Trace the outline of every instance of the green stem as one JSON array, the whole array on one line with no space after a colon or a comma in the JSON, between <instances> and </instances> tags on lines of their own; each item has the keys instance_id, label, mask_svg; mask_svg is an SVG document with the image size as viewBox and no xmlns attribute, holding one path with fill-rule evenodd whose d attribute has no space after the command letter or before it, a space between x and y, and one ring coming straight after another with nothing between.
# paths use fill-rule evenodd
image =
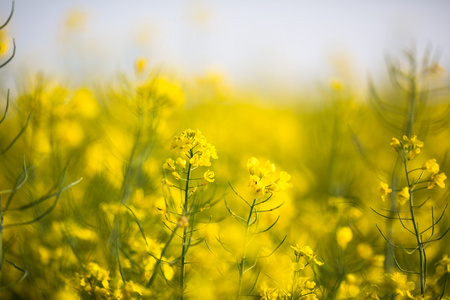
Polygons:
<instances>
[{"instance_id":1,"label":"green stem","mask_svg":"<svg viewBox=\"0 0 450 300\"><path fill-rule=\"evenodd\" d=\"M411 220L413 224L418 247L419 254L420 274L420 278L421 294L424 295L425 293L426 279L427 275L426 256L425 251L420 232L418 225L416 221L415 211L414 210L413 191L409 189L410 201L410 208ZM404 164L407 182L410 189L411 187L410 180L408 174L407 166L407 162L405 160Z\"/></svg>"},{"instance_id":2,"label":"green stem","mask_svg":"<svg viewBox=\"0 0 450 300\"><path fill-rule=\"evenodd\" d=\"M186 282L185 283L186 272L185 268L186 262L186 258L188 246L188 228L186 225L183 230L182 255L181 253L181 276L180 280L181 292L181 299L184 300L184 294ZM185 191L185 200L183 210L183 217L187 218L188 216L189 210L188 206L189 190L189 186L191 171L191 165L189 161L188 160L187 173Z\"/></svg>"},{"instance_id":3,"label":"green stem","mask_svg":"<svg viewBox=\"0 0 450 300\"><path fill-rule=\"evenodd\" d=\"M174 237L179 226L177 225L175 229L173 230L171 235L169 238L169 239L161 252L160 257L156 262L154 267L152 275L147 285L147 288L150 288L156 278L157 273L162 261L162 259L164 256L170 245L173 238Z\"/></svg>"},{"instance_id":4,"label":"green stem","mask_svg":"<svg viewBox=\"0 0 450 300\"><path fill-rule=\"evenodd\" d=\"M242 280L245 266L246 256L246 249L248 236L249 226L257 198L255 198L250 208L250 211L247 219L246 226L246 231L244 239L242 256L239 268L239 279L238 290L236 298L238 300L241 294L242 284Z\"/></svg>"}]
</instances>

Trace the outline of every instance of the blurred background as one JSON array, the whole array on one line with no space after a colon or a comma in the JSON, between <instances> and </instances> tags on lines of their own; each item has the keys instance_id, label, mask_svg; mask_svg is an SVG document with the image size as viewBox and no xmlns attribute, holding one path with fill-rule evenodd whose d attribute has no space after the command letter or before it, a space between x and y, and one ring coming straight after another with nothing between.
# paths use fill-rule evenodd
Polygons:
<instances>
[{"instance_id":1,"label":"blurred background","mask_svg":"<svg viewBox=\"0 0 450 300\"><path fill-rule=\"evenodd\" d=\"M97 1L77 0L35 2L31 0L16 1L15 16L5 32L11 37L15 38L18 46L16 59L9 65L17 76L21 72L43 72L66 78L69 84L78 84L114 75L119 71L130 71L137 57L146 57L151 65L173 70L184 76L198 75L207 72L218 72L224 76L235 86L253 86L266 89L295 90L308 87L320 80L337 77L352 81L360 88L365 85L369 74L375 77L385 74L385 55L396 55L402 51L414 47L419 51L430 45L435 49L444 68L450 64L450 41L448 37L450 3L446 1L379 1L370 3L352 0L336 1L219 1L199 0L177 1ZM0 20L7 19L12 1L2 0L0 4Z\"/></svg>"},{"instance_id":2,"label":"blurred background","mask_svg":"<svg viewBox=\"0 0 450 300\"><path fill-rule=\"evenodd\" d=\"M276 176L281 179L281 170L291 174L293 188L265 202L255 227L271 229L254 235L248 250L257 256L279 249L265 259L254 258L256 267L244 275L243 292L273 300L276 293L314 294L321 299L391 299L396 292L420 294L419 276L398 274L393 258L408 270L418 270L419 256L402 253L401 247L417 247L416 236L394 219L402 212L404 220L411 220L397 197L409 182L408 176L417 176L417 216L425 241L435 233L432 248L427 246L428 276L427 299L438 299L450 277L449 242L450 214L446 210L450 189L425 186L436 179L434 174L419 175L424 163L435 160L441 173L450 174L450 96L448 70L450 66L449 1L205 1L105 1L46 1L16 0L14 14L8 26L0 30L0 63L12 55L14 38L17 46L15 57L0 71L0 191L4 230L0 250L4 263L0 279L0 299L174 299L187 279L187 293L194 299L232 298L241 285L236 262L242 261L248 232L233 216L248 216L248 206L230 190L229 182L245 199L252 199L247 163L253 155L264 165L276 164ZM198 190L191 199L198 207L188 221L199 242L186 256L191 264L185 276L180 267L181 236L172 238L185 199L180 190L185 179L163 168L164 162L179 155L170 150L173 138L187 128L198 129L217 150L218 159L198 171ZM390 145L392 136L402 140L403 135L425 142L421 153L403 170L399 157ZM308 245L324 266L302 266L298 264L298 249ZM0 0L0 24L8 18L12 3L8 0ZM293 287L299 276L313 280L312 288ZM202 182L201 173L214 171L214 184ZM398 247L397 251L384 240L377 227ZM29 276L19 281L25 269Z\"/></svg>"}]
</instances>

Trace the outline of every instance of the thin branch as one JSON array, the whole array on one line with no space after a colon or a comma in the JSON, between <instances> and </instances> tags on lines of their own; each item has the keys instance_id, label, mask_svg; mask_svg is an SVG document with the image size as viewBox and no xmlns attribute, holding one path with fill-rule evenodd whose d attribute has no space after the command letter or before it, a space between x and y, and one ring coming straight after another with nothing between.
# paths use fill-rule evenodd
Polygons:
<instances>
[{"instance_id":1,"label":"thin branch","mask_svg":"<svg viewBox=\"0 0 450 300\"><path fill-rule=\"evenodd\" d=\"M12 1L12 6L10 14L5 22L5 23L0 26L0 30L4 28L9 23L12 18L14 11L14 7L15 1Z\"/></svg>"},{"instance_id":2,"label":"thin branch","mask_svg":"<svg viewBox=\"0 0 450 300\"><path fill-rule=\"evenodd\" d=\"M420 234L423 234L424 233L433 227L433 226L438 224L441 220L444 215L446 210L448 206L448 203L447 203L441 215L436 222L433 222L433 225L430 226L421 232Z\"/></svg>"},{"instance_id":3,"label":"thin branch","mask_svg":"<svg viewBox=\"0 0 450 300\"><path fill-rule=\"evenodd\" d=\"M408 228L406 226L403 222L401 217L400 214L399 210L397 208L397 212L399 220L402 226L409 232L414 235L416 234Z\"/></svg>"},{"instance_id":4,"label":"thin branch","mask_svg":"<svg viewBox=\"0 0 450 300\"><path fill-rule=\"evenodd\" d=\"M263 230L253 233L252 234L254 235L269 231L278 221L280 218L280 217L279 215L274 223L273 223L267 228Z\"/></svg>"},{"instance_id":5,"label":"thin branch","mask_svg":"<svg viewBox=\"0 0 450 300\"><path fill-rule=\"evenodd\" d=\"M271 253L267 255L254 257L247 257L247 259L256 259L269 257L283 244L287 237L287 235L285 235L285 237L283 239Z\"/></svg>"},{"instance_id":6,"label":"thin branch","mask_svg":"<svg viewBox=\"0 0 450 300\"><path fill-rule=\"evenodd\" d=\"M233 187L229 181L228 183L234 193L242 200L250 207L252 206L238 193L237 192Z\"/></svg>"},{"instance_id":7,"label":"thin branch","mask_svg":"<svg viewBox=\"0 0 450 300\"><path fill-rule=\"evenodd\" d=\"M398 220L398 217L392 217L384 215L380 213L371 207L370 208L371 210L380 216L385 218L388 219ZM412 220L408 218L407 218L403 218L403 220Z\"/></svg>"},{"instance_id":8,"label":"thin branch","mask_svg":"<svg viewBox=\"0 0 450 300\"><path fill-rule=\"evenodd\" d=\"M0 119L0 124L5 120L9 107L10 102L9 98L10 94L10 90L8 89L7 93L6 104L4 114L1 120Z\"/></svg>"},{"instance_id":9,"label":"thin branch","mask_svg":"<svg viewBox=\"0 0 450 300\"><path fill-rule=\"evenodd\" d=\"M6 289L7 288L13 285L18 283L24 279L28 274L28 271L24 269L19 267L14 263L8 260L5 260L9 263L15 267L13 268L15 268L23 273L21 277L17 280L5 286L1 287L0 286L0 290Z\"/></svg>"},{"instance_id":10,"label":"thin branch","mask_svg":"<svg viewBox=\"0 0 450 300\"><path fill-rule=\"evenodd\" d=\"M25 124L21 129L14 139L11 142L1 153L0 151L0 155L4 155L17 141L20 137L25 131L27 128L31 118L32 114L32 112L31 111L27 118L27 120Z\"/></svg>"},{"instance_id":11,"label":"thin branch","mask_svg":"<svg viewBox=\"0 0 450 300\"><path fill-rule=\"evenodd\" d=\"M16 46L14 38L13 40L13 52L9 58L2 64L1 63L0 68L2 68L8 64L14 57L16 52Z\"/></svg>"},{"instance_id":12,"label":"thin branch","mask_svg":"<svg viewBox=\"0 0 450 300\"><path fill-rule=\"evenodd\" d=\"M206 238L205 241L205 243L208 249L218 260L229 263L233 264L236 263L231 261L225 260L223 259L214 253L207 242ZM225 247L224 249L226 250Z\"/></svg>"},{"instance_id":13,"label":"thin branch","mask_svg":"<svg viewBox=\"0 0 450 300\"><path fill-rule=\"evenodd\" d=\"M281 204L273 208L265 210L261 210L257 211L258 213L265 212L270 212L275 210L281 207L285 202L282 202Z\"/></svg>"}]
</instances>

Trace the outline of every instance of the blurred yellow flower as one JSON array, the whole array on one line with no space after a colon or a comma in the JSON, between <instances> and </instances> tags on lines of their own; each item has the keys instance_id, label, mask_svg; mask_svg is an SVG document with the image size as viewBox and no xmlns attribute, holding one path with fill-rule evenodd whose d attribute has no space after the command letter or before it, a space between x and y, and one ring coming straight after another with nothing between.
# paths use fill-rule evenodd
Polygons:
<instances>
[{"instance_id":1,"label":"blurred yellow flower","mask_svg":"<svg viewBox=\"0 0 450 300\"><path fill-rule=\"evenodd\" d=\"M394 150L398 152L399 151L401 150L401 144L398 139L394 138L392 138L392 140L390 144L390 145Z\"/></svg>"},{"instance_id":2,"label":"blurred yellow flower","mask_svg":"<svg viewBox=\"0 0 450 300\"><path fill-rule=\"evenodd\" d=\"M61 144L66 146L73 147L78 146L84 138L84 132L81 126L78 122L72 121L61 121L57 126L56 131L56 135L58 140Z\"/></svg>"},{"instance_id":3,"label":"blurred yellow flower","mask_svg":"<svg viewBox=\"0 0 450 300\"><path fill-rule=\"evenodd\" d=\"M446 173L440 173L438 174L434 174L430 177L430 181L428 187L426 188L430 189L437 185L441 188L444 188L445 186L445 182L444 182L447 178L448 177L444 174Z\"/></svg>"},{"instance_id":4,"label":"blurred yellow flower","mask_svg":"<svg viewBox=\"0 0 450 300\"><path fill-rule=\"evenodd\" d=\"M136 60L135 65L135 72L138 74L140 74L144 72L147 62L148 61L144 58L140 58Z\"/></svg>"},{"instance_id":5,"label":"blurred yellow flower","mask_svg":"<svg viewBox=\"0 0 450 300\"><path fill-rule=\"evenodd\" d=\"M353 235L352 231L349 227L345 226L338 229L336 233L336 237L338 245L343 249L345 249L350 241L353 239Z\"/></svg>"},{"instance_id":6,"label":"blurred yellow flower","mask_svg":"<svg viewBox=\"0 0 450 300\"><path fill-rule=\"evenodd\" d=\"M74 95L70 101L71 110L74 115L80 115L87 118L94 118L98 115L100 111L100 107L91 90L87 88L81 88L76 91Z\"/></svg>"},{"instance_id":7,"label":"blurred yellow flower","mask_svg":"<svg viewBox=\"0 0 450 300\"><path fill-rule=\"evenodd\" d=\"M294 254L297 256L305 258L307 262L313 262L318 265L320 266L324 264L324 263L316 259L317 254L313 252L313 251L309 246L305 245L299 246L297 243L295 246L291 246L291 247L294 251Z\"/></svg>"},{"instance_id":8,"label":"blurred yellow flower","mask_svg":"<svg viewBox=\"0 0 450 300\"><path fill-rule=\"evenodd\" d=\"M176 180L180 180L181 178L180 174L179 173L174 171L173 173L172 171L172 175Z\"/></svg>"},{"instance_id":9,"label":"blurred yellow flower","mask_svg":"<svg viewBox=\"0 0 450 300\"><path fill-rule=\"evenodd\" d=\"M173 159L170 158L169 157L163 165L163 168L169 170L175 170L175 163Z\"/></svg>"},{"instance_id":10,"label":"blurred yellow flower","mask_svg":"<svg viewBox=\"0 0 450 300\"><path fill-rule=\"evenodd\" d=\"M436 267L436 273L439 277L439 278L445 275L446 274L450 273L450 259L448 255L443 255L442 259L437 262Z\"/></svg>"},{"instance_id":11,"label":"blurred yellow flower","mask_svg":"<svg viewBox=\"0 0 450 300\"><path fill-rule=\"evenodd\" d=\"M402 190L397 193L397 199L400 205L402 205L406 203L410 198L410 192L408 187L404 187Z\"/></svg>"},{"instance_id":12,"label":"blurred yellow flower","mask_svg":"<svg viewBox=\"0 0 450 300\"><path fill-rule=\"evenodd\" d=\"M2 57L6 55L9 51L10 47L9 37L7 35L4 31L5 30L0 30L0 57Z\"/></svg>"},{"instance_id":13,"label":"blurred yellow flower","mask_svg":"<svg viewBox=\"0 0 450 300\"><path fill-rule=\"evenodd\" d=\"M178 166L180 166L184 171L186 168L186 164L187 164L186 160L183 159L179 157L180 158L177 158L176 162Z\"/></svg>"},{"instance_id":14,"label":"blurred yellow flower","mask_svg":"<svg viewBox=\"0 0 450 300\"><path fill-rule=\"evenodd\" d=\"M423 164L422 169L423 170L425 170L434 174L437 174L439 172L440 168L439 169L439 164L436 163L436 159L429 159Z\"/></svg>"},{"instance_id":15,"label":"blurred yellow flower","mask_svg":"<svg viewBox=\"0 0 450 300\"><path fill-rule=\"evenodd\" d=\"M379 194L381 195L382 201L385 201L386 196L393 191L389 188L387 183L381 182L380 183L378 189Z\"/></svg>"},{"instance_id":16,"label":"blurred yellow flower","mask_svg":"<svg viewBox=\"0 0 450 300\"><path fill-rule=\"evenodd\" d=\"M170 187L173 187L174 185L173 183L168 180L164 178L161 180L162 184L164 184Z\"/></svg>"},{"instance_id":17,"label":"blurred yellow flower","mask_svg":"<svg viewBox=\"0 0 450 300\"><path fill-rule=\"evenodd\" d=\"M415 299L411 292L415 289L415 283L411 281L407 281L407 276L398 272L393 273L395 274L386 274L386 275L392 282L390 283L394 285L390 288L393 288L398 295L407 297L410 299ZM391 291L389 292L393 292L395 291Z\"/></svg>"},{"instance_id":18,"label":"blurred yellow flower","mask_svg":"<svg viewBox=\"0 0 450 300\"><path fill-rule=\"evenodd\" d=\"M403 139L406 143L403 145L406 147L410 147L414 148L417 147L421 148L425 145L424 144L422 141L418 140L416 135L412 135L411 138L407 139L409 138L405 135L404 134Z\"/></svg>"},{"instance_id":19,"label":"blurred yellow flower","mask_svg":"<svg viewBox=\"0 0 450 300\"><path fill-rule=\"evenodd\" d=\"M203 179L207 180L206 181L211 183L214 182L215 178L214 180L215 175L213 171L211 171L209 170L205 172L203 176Z\"/></svg>"},{"instance_id":20,"label":"blurred yellow flower","mask_svg":"<svg viewBox=\"0 0 450 300\"><path fill-rule=\"evenodd\" d=\"M415 148L411 150L408 153L407 158L408 160L412 160L415 156L421 153L421 149L419 148Z\"/></svg>"},{"instance_id":21,"label":"blurred yellow flower","mask_svg":"<svg viewBox=\"0 0 450 300\"><path fill-rule=\"evenodd\" d=\"M373 250L370 244L366 243L359 243L356 249L358 254L362 259L366 259L367 260L372 258L373 254Z\"/></svg>"}]
</instances>

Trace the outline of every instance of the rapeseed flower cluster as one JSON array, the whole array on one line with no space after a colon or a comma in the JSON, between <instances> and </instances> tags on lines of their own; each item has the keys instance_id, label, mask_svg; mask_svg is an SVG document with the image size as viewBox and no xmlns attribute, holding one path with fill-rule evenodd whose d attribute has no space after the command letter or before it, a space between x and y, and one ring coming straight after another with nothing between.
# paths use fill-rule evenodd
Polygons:
<instances>
[{"instance_id":1,"label":"rapeseed flower cluster","mask_svg":"<svg viewBox=\"0 0 450 300\"><path fill-rule=\"evenodd\" d=\"M419 178L416 182L410 182L410 185L402 188L396 192L397 200L400 205L407 203L411 196L411 194L419 184L427 183L427 189L431 189L437 186L441 188L445 187L445 181L448 177L443 173L439 173L440 169L439 165L436 161L436 159L429 159L423 163L422 167L410 171L410 172L417 171L421 171ZM402 158L404 163L407 165L407 163L421 153L421 149L424 145L424 143L418 139L416 135L413 135L409 138L403 135L403 140L401 143L397 138L392 138L390 145ZM388 194L394 192L387 183L381 181L378 187L378 192L384 202ZM430 175L429 180L421 180L425 172Z\"/></svg>"},{"instance_id":2,"label":"rapeseed flower cluster","mask_svg":"<svg viewBox=\"0 0 450 300\"><path fill-rule=\"evenodd\" d=\"M275 165L269 161L262 165L256 157L251 157L247 163L247 168L250 174L248 186L251 188L252 192L256 197L260 197L266 195L267 193L280 192L284 191L287 189L292 188L292 183L290 183L291 175L284 171L280 172L278 178L274 178L275 170Z\"/></svg>"},{"instance_id":3,"label":"rapeseed flower cluster","mask_svg":"<svg viewBox=\"0 0 450 300\"><path fill-rule=\"evenodd\" d=\"M188 129L183 131L180 136L175 136L171 144L171 149L176 151L178 156L176 159L168 158L162 167L170 172L174 179L178 181L187 179L187 174L189 173L198 167L207 166L211 166L211 159L218 159L216 148L208 142L201 132L197 130ZM203 173L202 179L205 181L205 184L214 182L215 178L215 172L208 170ZM163 183L173 187L173 184L167 179L163 179ZM191 180L195 179L189 178Z\"/></svg>"}]
</instances>

